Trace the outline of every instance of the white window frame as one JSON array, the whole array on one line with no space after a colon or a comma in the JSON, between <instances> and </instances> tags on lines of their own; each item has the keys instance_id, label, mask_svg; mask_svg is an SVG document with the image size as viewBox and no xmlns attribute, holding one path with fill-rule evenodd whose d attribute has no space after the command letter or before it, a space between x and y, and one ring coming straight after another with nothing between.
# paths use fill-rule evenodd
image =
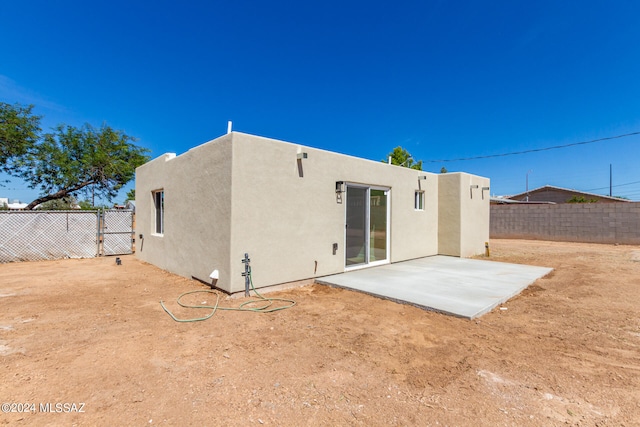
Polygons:
<instances>
[{"instance_id":1,"label":"white window frame","mask_svg":"<svg viewBox=\"0 0 640 427\"><path fill-rule=\"evenodd\" d=\"M153 213L153 232L152 234L160 236L164 235L164 189L160 189L152 192L152 199L154 208Z\"/></svg>"}]
</instances>

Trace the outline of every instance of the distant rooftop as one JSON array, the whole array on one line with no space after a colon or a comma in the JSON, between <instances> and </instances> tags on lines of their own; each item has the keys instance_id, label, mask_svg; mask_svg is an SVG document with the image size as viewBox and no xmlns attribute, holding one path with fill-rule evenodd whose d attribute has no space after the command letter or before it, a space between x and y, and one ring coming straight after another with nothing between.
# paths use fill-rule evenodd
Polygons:
<instances>
[{"instance_id":1,"label":"distant rooftop","mask_svg":"<svg viewBox=\"0 0 640 427\"><path fill-rule=\"evenodd\" d=\"M503 200L506 199L519 202L539 202L566 203L574 197L583 197L586 201L611 203L612 202L630 202L630 200L621 198L591 193L573 189L563 188L549 185L544 186L511 196L505 196Z\"/></svg>"}]
</instances>

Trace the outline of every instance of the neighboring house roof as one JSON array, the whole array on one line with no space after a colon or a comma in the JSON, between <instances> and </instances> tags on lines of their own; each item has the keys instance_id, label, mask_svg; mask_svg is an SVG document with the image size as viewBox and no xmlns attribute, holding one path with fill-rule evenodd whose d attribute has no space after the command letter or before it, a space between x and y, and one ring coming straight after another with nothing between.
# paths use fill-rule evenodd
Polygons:
<instances>
[{"instance_id":1,"label":"neighboring house roof","mask_svg":"<svg viewBox=\"0 0 640 427\"><path fill-rule=\"evenodd\" d=\"M15 210L19 210L23 209L28 205L27 203L15 202L13 203L8 203L7 205L8 209Z\"/></svg>"},{"instance_id":2,"label":"neighboring house roof","mask_svg":"<svg viewBox=\"0 0 640 427\"><path fill-rule=\"evenodd\" d=\"M505 197L507 199L517 201L540 202L566 203L575 196L579 197L583 197L588 201L594 200L598 202L629 202L629 200L581 191L548 185L534 189L527 192Z\"/></svg>"},{"instance_id":3,"label":"neighboring house roof","mask_svg":"<svg viewBox=\"0 0 640 427\"><path fill-rule=\"evenodd\" d=\"M556 204L555 202L539 201L527 201L513 200L507 197L512 197L510 196L506 196L504 197L491 197L490 199L490 203L493 204Z\"/></svg>"}]
</instances>

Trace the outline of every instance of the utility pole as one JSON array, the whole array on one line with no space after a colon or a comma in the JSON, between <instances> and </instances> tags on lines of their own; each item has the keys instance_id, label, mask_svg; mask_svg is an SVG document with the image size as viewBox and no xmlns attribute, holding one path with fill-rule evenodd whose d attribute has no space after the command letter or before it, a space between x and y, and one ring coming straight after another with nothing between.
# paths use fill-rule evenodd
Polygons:
<instances>
[{"instance_id":1,"label":"utility pole","mask_svg":"<svg viewBox=\"0 0 640 427\"><path fill-rule=\"evenodd\" d=\"M528 177L531 172L533 172L533 170L528 170L526 174L526 200L528 203L529 199L529 190Z\"/></svg>"},{"instance_id":2,"label":"utility pole","mask_svg":"<svg viewBox=\"0 0 640 427\"><path fill-rule=\"evenodd\" d=\"M610 186L609 196L612 197L612 164L610 164L610 184L609 188Z\"/></svg>"}]
</instances>

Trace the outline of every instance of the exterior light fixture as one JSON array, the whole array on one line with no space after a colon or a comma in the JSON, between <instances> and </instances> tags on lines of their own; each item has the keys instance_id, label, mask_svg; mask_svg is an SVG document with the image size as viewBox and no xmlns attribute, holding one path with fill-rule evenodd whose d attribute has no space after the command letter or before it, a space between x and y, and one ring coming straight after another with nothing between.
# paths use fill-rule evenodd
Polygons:
<instances>
[{"instance_id":1,"label":"exterior light fixture","mask_svg":"<svg viewBox=\"0 0 640 427\"><path fill-rule=\"evenodd\" d=\"M344 182L342 181L337 181L335 186L335 190L337 194L343 193L344 192L343 185L344 187Z\"/></svg>"},{"instance_id":2,"label":"exterior light fixture","mask_svg":"<svg viewBox=\"0 0 640 427\"><path fill-rule=\"evenodd\" d=\"M470 198L473 198L473 189L475 189L479 188L479 185L470 185Z\"/></svg>"},{"instance_id":3,"label":"exterior light fixture","mask_svg":"<svg viewBox=\"0 0 640 427\"><path fill-rule=\"evenodd\" d=\"M489 191L490 189L490 187L486 186L488 187L482 187L482 197L484 200L484 191Z\"/></svg>"},{"instance_id":4,"label":"exterior light fixture","mask_svg":"<svg viewBox=\"0 0 640 427\"><path fill-rule=\"evenodd\" d=\"M427 180L427 176L425 175L422 175L418 176L418 189L421 190L422 190L422 184L421 184L423 180L425 181Z\"/></svg>"},{"instance_id":5,"label":"exterior light fixture","mask_svg":"<svg viewBox=\"0 0 640 427\"><path fill-rule=\"evenodd\" d=\"M298 172L298 176L303 179L304 175L303 168L303 164L302 160L308 158L308 153L306 152L298 152L297 155L297 160L296 160Z\"/></svg>"}]
</instances>

